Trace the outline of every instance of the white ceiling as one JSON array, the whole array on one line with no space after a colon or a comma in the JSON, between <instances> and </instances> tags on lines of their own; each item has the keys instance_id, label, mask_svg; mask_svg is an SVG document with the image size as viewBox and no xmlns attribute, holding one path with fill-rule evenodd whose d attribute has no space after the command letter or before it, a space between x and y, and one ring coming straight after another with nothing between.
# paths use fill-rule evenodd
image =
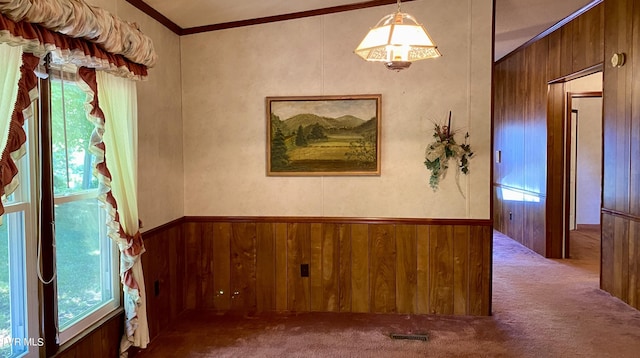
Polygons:
<instances>
[{"instance_id":1,"label":"white ceiling","mask_svg":"<svg viewBox=\"0 0 640 358\"><path fill-rule=\"evenodd\" d=\"M143 0L147 4L183 29L189 28L293 13L311 10L315 10L343 5L362 3L363 0L239 0L232 1L211 0ZM593 0L495 0L496 5L495 44L496 61L527 41L584 6ZM419 19L421 14L412 14Z\"/></svg>"}]
</instances>

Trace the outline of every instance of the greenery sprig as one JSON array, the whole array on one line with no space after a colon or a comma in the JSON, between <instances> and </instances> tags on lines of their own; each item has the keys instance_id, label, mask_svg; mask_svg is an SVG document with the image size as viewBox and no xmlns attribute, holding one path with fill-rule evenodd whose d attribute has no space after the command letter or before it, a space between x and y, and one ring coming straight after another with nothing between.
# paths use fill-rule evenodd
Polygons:
<instances>
[{"instance_id":1,"label":"greenery sprig","mask_svg":"<svg viewBox=\"0 0 640 358\"><path fill-rule=\"evenodd\" d=\"M425 153L425 159L424 164L431 172L429 183L431 187L434 191L438 188L440 181L445 178L449 164L449 159L454 159L457 163L459 171L466 175L469 173L469 159L474 155L467 141L469 137L468 131L464 137L464 144L458 144L454 138L458 130L451 131L451 111L447 125L435 123L434 134L435 141L427 146ZM458 187L462 195L462 193L459 182L457 182Z\"/></svg>"}]
</instances>

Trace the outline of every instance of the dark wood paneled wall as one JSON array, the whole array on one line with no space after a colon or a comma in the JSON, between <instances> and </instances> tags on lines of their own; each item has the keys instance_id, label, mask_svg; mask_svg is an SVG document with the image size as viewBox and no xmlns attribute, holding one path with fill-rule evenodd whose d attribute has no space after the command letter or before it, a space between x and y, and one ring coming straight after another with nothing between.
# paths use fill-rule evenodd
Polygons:
<instances>
[{"instance_id":1,"label":"dark wood paneled wall","mask_svg":"<svg viewBox=\"0 0 640 358\"><path fill-rule=\"evenodd\" d=\"M562 201L565 164L563 157L565 121L565 90L562 81L598 67L604 69L603 110L603 147L602 254L601 287L636 308L640 308L640 72L640 4L633 0L606 0L547 36L501 60L495 67L495 101L494 126L495 149L503 151L502 163L496 163L494 169L494 227L547 257L561 257L564 208ZM627 64L615 69L608 60L615 53L626 53ZM528 195L529 201L510 200L502 194L509 189ZM545 173L546 183L539 183L540 176L522 167L532 162L538 173ZM545 167L538 167L540 163L536 158L543 158ZM545 107L539 106L541 100L547 102ZM541 227L546 234L540 234Z\"/></svg>"},{"instance_id":2,"label":"dark wood paneled wall","mask_svg":"<svg viewBox=\"0 0 640 358\"><path fill-rule=\"evenodd\" d=\"M146 300L148 321L150 338L152 339L167 328L186 308L185 301L188 290L185 282L187 263L185 259L187 255L186 248L186 239L183 233L183 220L182 218L142 234L146 251L142 256L142 264L145 278Z\"/></svg>"},{"instance_id":3,"label":"dark wood paneled wall","mask_svg":"<svg viewBox=\"0 0 640 358\"><path fill-rule=\"evenodd\" d=\"M602 218L602 259L601 288L640 310L640 72L640 3L632 0L606 0L605 5L605 55L607 59L615 53L625 53L627 61L624 66L616 68L607 62L604 68L604 88L603 95L604 117L603 129L604 141L603 207Z\"/></svg>"},{"instance_id":4,"label":"dark wood paneled wall","mask_svg":"<svg viewBox=\"0 0 640 358\"><path fill-rule=\"evenodd\" d=\"M494 163L494 227L542 255L557 258L562 257L562 230L564 170L564 88L562 84L550 86L549 83L588 69L603 62L604 8L600 3L553 32L501 59L495 66L494 85L494 148L501 153L501 161Z\"/></svg>"},{"instance_id":5,"label":"dark wood paneled wall","mask_svg":"<svg viewBox=\"0 0 640 358\"><path fill-rule=\"evenodd\" d=\"M185 218L182 242L185 246L183 289L171 290L170 295L183 295L172 300L185 305L179 308L250 312L273 311L377 312L473 315L490 315L490 304L492 227L489 221L450 220L441 222L430 220L373 220L314 218ZM301 277L301 265L308 265L308 277ZM154 280L150 265L146 266L148 281ZM166 258L153 258L165 262L171 262Z\"/></svg>"},{"instance_id":6,"label":"dark wood paneled wall","mask_svg":"<svg viewBox=\"0 0 640 358\"><path fill-rule=\"evenodd\" d=\"M120 341L124 331L124 313L118 313L109 319L105 320L101 325L82 338L68 345L61 346L61 352L55 355L56 358L83 358L87 357L100 358L111 358L119 356Z\"/></svg>"}]
</instances>

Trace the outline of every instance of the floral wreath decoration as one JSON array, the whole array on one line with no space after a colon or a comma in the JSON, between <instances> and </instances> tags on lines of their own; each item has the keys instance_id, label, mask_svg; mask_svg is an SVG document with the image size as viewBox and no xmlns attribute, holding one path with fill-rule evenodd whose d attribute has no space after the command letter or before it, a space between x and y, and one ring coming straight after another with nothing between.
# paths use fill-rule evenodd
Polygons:
<instances>
[{"instance_id":1,"label":"floral wreath decoration","mask_svg":"<svg viewBox=\"0 0 640 358\"><path fill-rule=\"evenodd\" d=\"M465 196L460 186L459 179L460 171L465 175L469 173L469 159L474 155L467 141L469 137L468 131L465 135L463 144L458 144L455 140L454 136L460 129L451 131L451 112L449 112L449 117L447 125L434 122L434 135L435 141L430 144L426 147L424 164L431 172L429 183L433 191L437 190L440 181L445 178L449 164L449 160L453 159L457 162L458 170L456 173L456 184L462 196Z\"/></svg>"}]
</instances>

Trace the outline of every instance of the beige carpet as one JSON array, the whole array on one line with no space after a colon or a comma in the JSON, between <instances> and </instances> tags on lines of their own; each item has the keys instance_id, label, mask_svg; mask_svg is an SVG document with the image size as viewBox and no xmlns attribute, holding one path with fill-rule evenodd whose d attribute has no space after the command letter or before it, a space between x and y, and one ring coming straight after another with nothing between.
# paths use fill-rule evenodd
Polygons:
<instances>
[{"instance_id":1,"label":"beige carpet","mask_svg":"<svg viewBox=\"0 0 640 358\"><path fill-rule=\"evenodd\" d=\"M306 313L295 315L268 314L250 318L230 315L219 315L214 312L187 312L172 329L162 333L147 349L131 356L138 357L537 357L640 357L640 312L598 289L599 266L598 262L599 238L588 235L572 241L572 260L546 260L512 240L496 232L494 238L493 317L412 316L400 315ZM391 333L414 334L428 334L428 342L389 339Z\"/></svg>"}]
</instances>

